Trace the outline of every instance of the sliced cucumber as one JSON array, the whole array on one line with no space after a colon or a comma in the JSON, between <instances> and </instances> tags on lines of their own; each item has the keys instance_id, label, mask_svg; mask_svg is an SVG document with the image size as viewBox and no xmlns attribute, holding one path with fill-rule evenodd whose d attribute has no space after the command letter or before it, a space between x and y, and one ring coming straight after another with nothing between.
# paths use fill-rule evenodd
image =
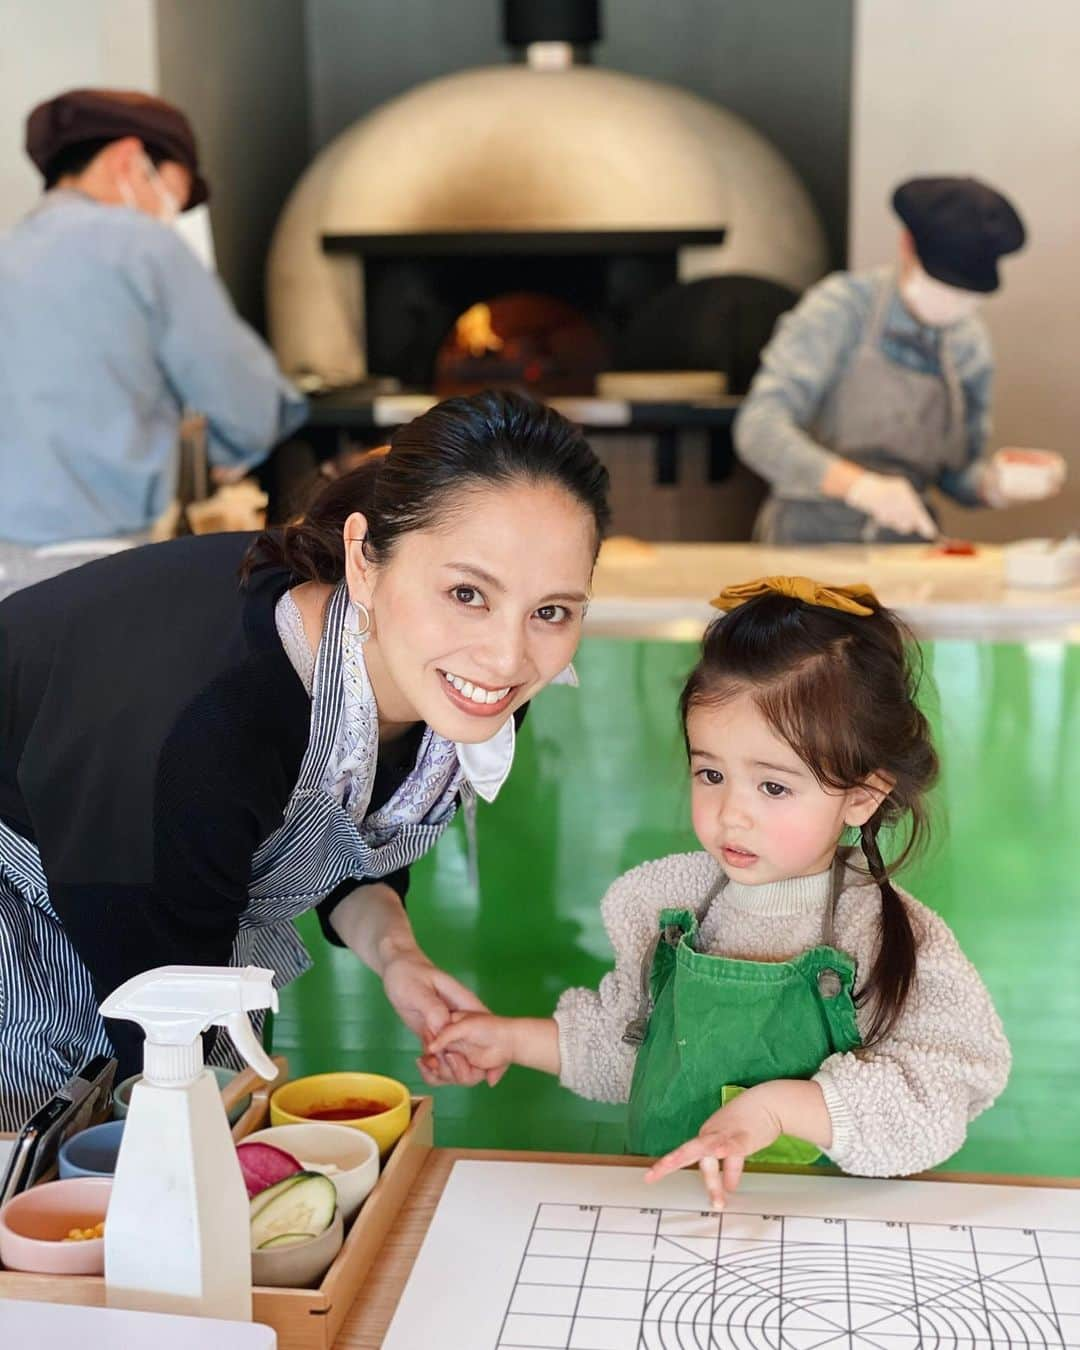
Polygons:
<instances>
[{"instance_id":1,"label":"sliced cucumber","mask_svg":"<svg viewBox=\"0 0 1080 1350\"><path fill-rule=\"evenodd\" d=\"M252 1219L269 1203L292 1186L303 1180L309 1173L302 1171L291 1175L257 1193L250 1201L250 1212Z\"/></svg>"},{"instance_id":2,"label":"sliced cucumber","mask_svg":"<svg viewBox=\"0 0 1080 1350\"><path fill-rule=\"evenodd\" d=\"M265 1192L252 1202L251 1243L253 1249L260 1249L275 1238L299 1234L318 1236L332 1224L337 1201L337 1193L333 1181L320 1174L304 1172L288 1178L269 1190L277 1193L263 1203Z\"/></svg>"},{"instance_id":3,"label":"sliced cucumber","mask_svg":"<svg viewBox=\"0 0 1080 1350\"><path fill-rule=\"evenodd\" d=\"M286 1233L272 1238L262 1244L257 1250L266 1250L284 1247L311 1240L315 1235L307 1233Z\"/></svg>"}]
</instances>

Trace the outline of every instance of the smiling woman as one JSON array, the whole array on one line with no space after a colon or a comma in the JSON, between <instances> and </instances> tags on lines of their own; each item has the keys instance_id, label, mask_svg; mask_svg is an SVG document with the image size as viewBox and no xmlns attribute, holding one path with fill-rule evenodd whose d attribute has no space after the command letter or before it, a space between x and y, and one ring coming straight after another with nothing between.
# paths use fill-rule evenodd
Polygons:
<instances>
[{"instance_id":1,"label":"smiling woman","mask_svg":"<svg viewBox=\"0 0 1080 1350\"><path fill-rule=\"evenodd\" d=\"M291 920L315 907L328 940L349 947L381 976L389 998L407 1025L425 1042L458 1010L480 1008L477 998L423 955L404 911L409 866L436 843L464 797L495 797L511 768L516 727L531 696L566 670L578 643L595 559L608 519L606 474L577 430L551 410L507 393L446 401L395 433L390 448L330 485L301 521L262 536L203 536L117 555L19 593L0 608L0 983L7 1007L0 1028L0 1128L12 1128L92 1054L115 1048L124 1074L138 1071L141 1049L120 1024L105 1027L95 1010L102 997L133 974L166 963L272 966L281 985L310 965ZM452 1053L424 1063L432 1081L475 1082L481 1075Z\"/></svg>"}]
</instances>

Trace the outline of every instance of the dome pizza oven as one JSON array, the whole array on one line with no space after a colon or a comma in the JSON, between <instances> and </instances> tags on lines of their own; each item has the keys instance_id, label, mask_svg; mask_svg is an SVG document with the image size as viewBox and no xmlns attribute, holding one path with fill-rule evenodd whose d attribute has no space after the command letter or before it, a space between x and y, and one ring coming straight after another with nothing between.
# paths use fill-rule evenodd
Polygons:
<instances>
[{"instance_id":1,"label":"dome pizza oven","mask_svg":"<svg viewBox=\"0 0 1080 1350\"><path fill-rule=\"evenodd\" d=\"M268 310L271 339L284 369L311 387L331 388L386 377L396 386L437 394L510 384L544 395L591 394L602 371L724 371L731 392L744 390L775 317L826 268L823 228L801 182L771 144L739 118L706 100L662 84L588 65L588 49L599 37L598 0L506 0L504 36L518 59L505 67L470 70L427 83L387 103L338 136L320 153L297 184L278 223L268 263Z\"/></svg>"}]
</instances>

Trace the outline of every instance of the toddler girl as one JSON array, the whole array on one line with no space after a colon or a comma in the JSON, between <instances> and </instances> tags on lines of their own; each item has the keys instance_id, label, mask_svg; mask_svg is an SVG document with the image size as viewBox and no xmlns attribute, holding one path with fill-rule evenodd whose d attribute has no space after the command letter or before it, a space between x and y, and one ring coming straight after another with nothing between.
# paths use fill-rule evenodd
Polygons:
<instances>
[{"instance_id":1,"label":"toddler girl","mask_svg":"<svg viewBox=\"0 0 1080 1350\"><path fill-rule=\"evenodd\" d=\"M597 990L568 989L550 1019L507 1019L484 1013L460 1013L427 1047L428 1053L458 1050L478 1069L497 1070L515 1062L553 1073L573 1092L602 1101L628 1100L629 1149L661 1157L646 1179L697 1161L717 1206L738 1182L745 1158L809 1162L823 1150L846 1172L878 1176L906 1174L941 1163L962 1145L968 1122L992 1103L1007 1082L1010 1051L987 992L944 921L890 880L926 832L925 799L938 767L902 628L867 587L824 587L805 578L770 578L725 590L681 697L694 829L704 851L642 864L615 882L601 904L616 963ZM879 833L904 826L908 844L892 867L883 862Z\"/></svg>"}]
</instances>

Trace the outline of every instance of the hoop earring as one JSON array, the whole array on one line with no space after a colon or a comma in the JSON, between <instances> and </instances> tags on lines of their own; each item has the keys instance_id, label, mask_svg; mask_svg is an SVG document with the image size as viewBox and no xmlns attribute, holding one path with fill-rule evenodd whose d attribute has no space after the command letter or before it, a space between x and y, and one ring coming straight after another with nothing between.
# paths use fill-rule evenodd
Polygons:
<instances>
[{"instance_id":1,"label":"hoop earring","mask_svg":"<svg viewBox=\"0 0 1080 1350\"><path fill-rule=\"evenodd\" d=\"M356 631L358 636L362 638L368 636L371 630L372 624L370 611L362 602L356 601L352 601L353 607L357 614L358 626Z\"/></svg>"}]
</instances>

